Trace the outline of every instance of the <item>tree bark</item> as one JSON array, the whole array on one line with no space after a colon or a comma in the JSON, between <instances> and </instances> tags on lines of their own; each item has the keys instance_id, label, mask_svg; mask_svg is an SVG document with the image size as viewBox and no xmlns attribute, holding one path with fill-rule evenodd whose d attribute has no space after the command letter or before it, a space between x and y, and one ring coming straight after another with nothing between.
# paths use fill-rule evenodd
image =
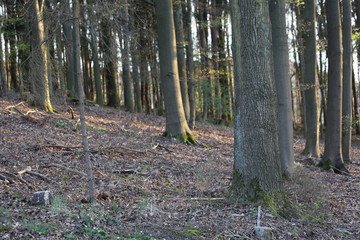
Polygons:
<instances>
[{"instance_id":1,"label":"tree bark","mask_svg":"<svg viewBox=\"0 0 360 240\"><path fill-rule=\"evenodd\" d=\"M159 50L160 66L160 76L164 95L166 116L166 136L175 137L186 142L194 143L195 139L190 130L186 121L181 95L178 70L176 47L175 33L172 6L172 0L154 0L155 6L157 26Z\"/></svg>"},{"instance_id":2,"label":"tree bark","mask_svg":"<svg viewBox=\"0 0 360 240\"><path fill-rule=\"evenodd\" d=\"M51 104L50 97L49 80L48 51L46 39L45 35L45 31L43 14L44 8L44 1L40 6L38 0L34 0L32 5L33 23L32 48L33 46L32 54L33 68L32 68L34 80L34 84L35 102L38 105L46 111L53 112L53 108Z\"/></svg>"},{"instance_id":3,"label":"tree bark","mask_svg":"<svg viewBox=\"0 0 360 240\"><path fill-rule=\"evenodd\" d=\"M343 56L341 35L340 12L340 4L339 0L325 1L326 8L328 36L328 63L329 67L328 78L327 122L324 154L319 164L323 169L333 169L335 173L343 174L347 174L349 173L344 164L342 154L342 136L341 132L342 122L342 84L343 74L342 70L343 62L342 54Z\"/></svg>"},{"instance_id":4,"label":"tree bark","mask_svg":"<svg viewBox=\"0 0 360 240\"><path fill-rule=\"evenodd\" d=\"M291 87L289 75L289 57L287 39L285 16L285 4L284 0L269 0L269 7L272 29L272 35L274 66L274 74L277 94L278 114L279 141L280 157L283 174L288 177L292 176L294 169L293 131L292 120L291 91Z\"/></svg>"},{"instance_id":5,"label":"tree bark","mask_svg":"<svg viewBox=\"0 0 360 240\"><path fill-rule=\"evenodd\" d=\"M188 82L186 69L185 54L185 42L184 33L182 4L184 4L180 2L174 4L174 10L175 8L174 17L175 33L176 37L177 49L177 54L179 74L180 83L182 99L184 108L185 115L187 120L190 118L190 108L189 103L188 86Z\"/></svg>"},{"instance_id":6,"label":"tree bark","mask_svg":"<svg viewBox=\"0 0 360 240\"><path fill-rule=\"evenodd\" d=\"M268 0L230 0L232 26L234 57L235 99L235 137L234 150L235 158L232 185L233 190L247 200L254 201L262 200L266 197L283 189L283 180L279 152L275 86L272 63L273 62L271 36L271 27Z\"/></svg>"},{"instance_id":7,"label":"tree bark","mask_svg":"<svg viewBox=\"0 0 360 240\"><path fill-rule=\"evenodd\" d=\"M352 119L352 37L351 14L351 0L343 0L342 4L343 10L343 73L343 100L342 105L343 109L342 116L343 122L342 131L342 152L343 158L345 162L351 162L350 152L351 148L351 141Z\"/></svg>"},{"instance_id":8,"label":"tree bark","mask_svg":"<svg viewBox=\"0 0 360 240\"><path fill-rule=\"evenodd\" d=\"M189 106L190 114L188 122L190 129L193 129L195 126L195 120L196 116L195 107L195 83L194 72L193 51L192 26L192 0L187 0L187 11L186 13L187 25L186 29L187 33L187 42L188 42L186 50L187 62L187 75L189 82Z\"/></svg>"},{"instance_id":9,"label":"tree bark","mask_svg":"<svg viewBox=\"0 0 360 240\"><path fill-rule=\"evenodd\" d=\"M123 42L122 55L122 71L123 69L122 75L124 87L125 102L125 106L126 110L130 112L134 112L134 91L133 80L130 76L130 68L129 47L129 19L128 4L128 0L123 0L123 14L125 23L123 27L122 28L122 36L124 43Z\"/></svg>"},{"instance_id":10,"label":"tree bark","mask_svg":"<svg viewBox=\"0 0 360 240\"><path fill-rule=\"evenodd\" d=\"M306 141L305 148L302 154L318 157L320 156L319 141L319 113L318 100L317 87L318 89L316 66L316 44L315 21L315 1L311 0L305 0L304 18L302 25L304 49L303 50L304 61L302 66L304 67L302 81L303 82L305 117L305 137Z\"/></svg>"}]
</instances>

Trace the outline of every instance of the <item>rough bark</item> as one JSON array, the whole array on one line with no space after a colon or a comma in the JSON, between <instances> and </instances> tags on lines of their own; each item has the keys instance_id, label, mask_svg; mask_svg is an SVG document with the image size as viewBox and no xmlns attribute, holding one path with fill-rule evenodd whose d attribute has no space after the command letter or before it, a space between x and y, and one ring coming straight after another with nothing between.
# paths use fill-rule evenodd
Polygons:
<instances>
[{"instance_id":1,"label":"rough bark","mask_svg":"<svg viewBox=\"0 0 360 240\"><path fill-rule=\"evenodd\" d=\"M315 1L311 0L305 0L304 18L302 23L303 39L304 48L303 49L304 53L303 54L304 60L302 64L303 68L303 72L302 85L304 94L305 122L305 136L306 142L304 151L301 153L316 157L320 157L319 140L319 115L318 96L317 92L318 86L316 68L316 44L315 21Z\"/></svg>"},{"instance_id":2,"label":"rough bark","mask_svg":"<svg viewBox=\"0 0 360 240\"><path fill-rule=\"evenodd\" d=\"M328 63L329 67L328 76L327 123L326 130L325 147L324 154L319 164L319 166L325 169L333 169L335 173L344 174L348 174L348 171L345 167L342 155L341 139L342 117L342 66L343 64L342 53L343 55L342 46L340 16L340 5L339 0L334 0L325 2L326 8L326 13L328 22L327 26L328 34Z\"/></svg>"},{"instance_id":3,"label":"rough bark","mask_svg":"<svg viewBox=\"0 0 360 240\"><path fill-rule=\"evenodd\" d=\"M177 138L183 141L190 142L196 142L189 128L185 118L184 108L182 103L178 69L176 47L175 33L172 6L172 0L154 0L157 24L158 39L160 66L160 77L164 96L166 116L166 135Z\"/></svg>"},{"instance_id":4,"label":"rough bark","mask_svg":"<svg viewBox=\"0 0 360 240\"><path fill-rule=\"evenodd\" d=\"M278 114L279 140L280 157L283 174L288 177L292 176L294 169L294 161L293 138L292 113L291 98L291 88L289 74L289 57L287 39L285 16L285 0L269 0L269 6L272 29L272 35L274 66L274 74L277 94Z\"/></svg>"},{"instance_id":5,"label":"rough bark","mask_svg":"<svg viewBox=\"0 0 360 240\"><path fill-rule=\"evenodd\" d=\"M351 143L352 117L352 37L351 14L351 0L343 0L342 4L343 10L343 100L342 105L343 109L342 116L343 122L342 131L342 152L343 158L346 163L351 161L350 155Z\"/></svg>"},{"instance_id":6,"label":"rough bark","mask_svg":"<svg viewBox=\"0 0 360 240\"><path fill-rule=\"evenodd\" d=\"M272 64L273 59L271 41L271 24L270 22L268 0L262 0L256 1L250 0L230 0L232 25L234 57L235 99L235 138L234 151L235 159L232 186L235 192L239 194L247 200L254 201L261 200L270 194L275 194L283 189L283 179L279 154L275 85Z\"/></svg>"}]
</instances>

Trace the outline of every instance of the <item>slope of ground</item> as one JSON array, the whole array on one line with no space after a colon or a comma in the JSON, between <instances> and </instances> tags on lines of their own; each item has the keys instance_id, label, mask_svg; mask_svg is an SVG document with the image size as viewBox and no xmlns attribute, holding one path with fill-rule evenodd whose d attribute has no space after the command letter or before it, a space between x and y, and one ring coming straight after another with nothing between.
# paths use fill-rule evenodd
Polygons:
<instances>
[{"instance_id":1,"label":"slope of ground","mask_svg":"<svg viewBox=\"0 0 360 240\"><path fill-rule=\"evenodd\" d=\"M233 160L233 130L227 127L199 124L194 133L199 140L209 147L191 146L160 136L164 129L165 118L143 114L130 114L122 111L94 106L86 106L88 133L96 187L97 205L87 204L85 169L81 151L81 139L76 106L63 104L56 107L58 114L48 114L15 99L0 99L0 238L5 239L190 239L253 239L257 215L257 206L240 203L228 198ZM311 159L298 155L305 144L302 139L295 139L297 169L293 181L286 186L293 210L276 217L271 209L263 209L261 224L273 228L274 239L360 239L359 193L360 183L360 140L355 138L353 148L353 163L348 165L352 176L343 176L320 170L315 165L320 159ZM34 206L29 202L34 191L50 190L53 194L52 204L46 206ZM71 119L71 107L75 112L75 118Z\"/></svg>"}]
</instances>

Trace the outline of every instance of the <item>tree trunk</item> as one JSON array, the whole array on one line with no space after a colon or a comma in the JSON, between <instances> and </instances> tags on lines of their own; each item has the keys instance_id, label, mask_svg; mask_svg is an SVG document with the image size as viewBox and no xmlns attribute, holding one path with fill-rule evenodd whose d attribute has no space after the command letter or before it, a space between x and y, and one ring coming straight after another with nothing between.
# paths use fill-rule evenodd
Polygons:
<instances>
[{"instance_id":1,"label":"tree trunk","mask_svg":"<svg viewBox=\"0 0 360 240\"><path fill-rule=\"evenodd\" d=\"M122 54L122 71L123 69L122 75L124 87L125 101L125 106L126 110L130 112L134 112L134 91L133 80L130 76L130 72L129 47L129 19L128 4L128 0L123 0L123 14L125 23L122 29L123 41L124 41L123 45Z\"/></svg>"},{"instance_id":2,"label":"tree trunk","mask_svg":"<svg viewBox=\"0 0 360 240\"><path fill-rule=\"evenodd\" d=\"M33 24L32 47L32 57L33 65L32 72L33 70L34 83L35 103L46 111L53 112L53 110L50 99L49 79L48 52L47 44L45 34L44 19L43 15L44 7L44 1L40 6L38 0L34 0L32 6Z\"/></svg>"},{"instance_id":3,"label":"tree trunk","mask_svg":"<svg viewBox=\"0 0 360 240\"><path fill-rule=\"evenodd\" d=\"M230 4L232 24L234 59L235 97L235 141L234 148L235 159L232 186L234 191L247 200L254 201L263 200L270 195L283 189L283 179L279 154L275 85L272 66L273 62L271 36L271 26L269 14L269 6L267 0L231 0Z\"/></svg>"},{"instance_id":4,"label":"tree trunk","mask_svg":"<svg viewBox=\"0 0 360 240\"><path fill-rule=\"evenodd\" d=\"M346 169L343 161L341 141L342 113L342 70L343 61L342 56L342 42L341 35L340 12L340 5L339 0L334 0L325 2L326 8L326 13L328 22L327 26L328 32L328 62L329 67L328 78L327 123L326 130L325 147L324 154L319 164L323 169L333 169L335 173L344 174L348 174L348 170Z\"/></svg>"},{"instance_id":5,"label":"tree trunk","mask_svg":"<svg viewBox=\"0 0 360 240\"><path fill-rule=\"evenodd\" d=\"M304 49L303 57L304 55L303 67L304 67L302 80L303 84L304 94L305 122L305 136L306 142L304 151L301 153L308 155L316 157L320 157L319 140L319 117L318 98L317 89L318 85L316 77L317 76L316 67L316 44L315 21L315 1L311 0L305 0L304 18L302 25L303 37Z\"/></svg>"},{"instance_id":6,"label":"tree trunk","mask_svg":"<svg viewBox=\"0 0 360 240\"><path fill-rule=\"evenodd\" d=\"M194 143L195 139L192 134L187 124L181 97L181 93L179 79L177 59L175 33L172 6L172 0L155 0L155 6L157 25L159 50L160 68L160 76L164 95L166 116L166 136L175 137L186 142Z\"/></svg>"},{"instance_id":7,"label":"tree trunk","mask_svg":"<svg viewBox=\"0 0 360 240\"><path fill-rule=\"evenodd\" d=\"M179 74L181 91L185 115L187 120L190 118L190 109L189 102L188 87L185 57L185 41L184 36L183 17L182 4L184 4L180 2L173 5L175 10L174 15L175 32L176 36L177 50L177 54Z\"/></svg>"},{"instance_id":8,"label":"tree trunk","mask_svg":"<svg viewBox=\"0 0 360 240\"><path fill-rule=\"evenodd\" d=\"M195 120L196 116L195 107L195 83L194 72L193 51L192 29L192 0L187 0L187 11L186 13L187 25L186 29L187 33L187 42L188 42L186 50L187 62L187 75L189 82L189 102L190 114L188 122L190 129L193 129L195 126Z\"/></svg>"},{"instance_id":9,"label":"tree trunk","mask_svg":"<svg viewBox=\"0 0 360 240\"><path fill-rule=\"evenodd\" d=\"M272 35L274 66L274 74L277 94L278 114L279 139L280 159L281 161L283 174L288 177L292 176L294 169L294 161L293 138L292 113L291 98L291 88L289 74L289 57L287 39L285 16L285 4L284 0L269 0L269 6L272 29Z\"/></svg>"},{"instance_id":10,"label":"tree trunk","mask_svg":"<svg viewBox=\"0 0 360 240\"><path fill-rule=\"evenodd\" d=\"M66 61L66 65L67 75L66 73L67 81L67 87L68 93L71 98L73 98L77 96L75 77L75 71L74 56L73 51L74 53L73 44L73 33L71 25L72 21L70 20L72 16L70 9L70 2L71 1L67 0L64 3L64 8L63 13L64 17L63 22L63 27L65 46Z\"/></svg>"},{"instance_id":11,"label":"tree trunk","mask_svg":"<svg viewBox=\"0 0 360 240\"><path fill-rule=\"evenodd\" d=\"M343 100L342 105L343 109L342 116L343 122L342 131L342 152L343 158L345 162L351 162L350 154L351 146L352 115L352 37L351 14L351 0L343 0L342 4L343 10L343 73Z\"/></svg>"},{"instance_id":12,"label":"tree trunk","mask_svg":"<svg viewBox=\"0 0 360 240\"><path fill-rule=\"evenodd\" d=\"M5 71L5 67L3 59L3 53L2 38L0 38L0 96L3 96L7 91L7 81Z\"/></svg>"},{"instance_id":13,"label":"tree trunk","mask_svg":"<svg viewBox=\"0 0 360 240\"><path fill-rule=\"evenodd\" d=\"M131 56L132 62L132 75L134 86L134 94L135 102L136 112L141 113L142 111L141 92L141 81L139 75L139 59L138 52L136 47L136 43L138 39L137 37L134 37L133 41L131 41L131 45L132 58Z\"/></svg>"},{"instance_id":14,"label":"tree trunk","mask_svg":"<svg viewBox=\"0 0 360 240\"><path fill-rule=\"evenodd\" d=\"M82 75L80 61L80 40L79 21L79 17L80 7L79 0L73 0L74 16L75 20L74 25L74 37L75 47L74 47L76 67L75 71L76 75L76 81L78 85L79 93L79 97L78 95L79 101L80 115L81 127L82 139L84 150L84 156L86 164L86 169L88 185L89 196L89 200L91 203L95 202L94 180L93 179L91 164L89 147L86 130L85 114L84 107L84 95Z\"/></svg>"}]
</instances>

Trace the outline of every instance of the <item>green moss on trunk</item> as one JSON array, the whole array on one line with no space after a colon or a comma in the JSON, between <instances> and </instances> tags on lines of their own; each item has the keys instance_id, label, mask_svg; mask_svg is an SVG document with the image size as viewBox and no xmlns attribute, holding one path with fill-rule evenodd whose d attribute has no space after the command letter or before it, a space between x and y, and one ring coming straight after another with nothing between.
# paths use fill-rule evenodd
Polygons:
<instances>
[{"instance_id":1,"label":"green moss on trunk","mask_svg":"<svg viewBox=\"0 0 360 240\"><path fill-rule=\"evenodd\" d=\"M171 135L166 132L164 132L163 136L174 138L180 141L181 142L183 142L191 144L196 144L197 142L196 138L192 134L187 132L186 134Z\"/></svg>"}]
</instances>

